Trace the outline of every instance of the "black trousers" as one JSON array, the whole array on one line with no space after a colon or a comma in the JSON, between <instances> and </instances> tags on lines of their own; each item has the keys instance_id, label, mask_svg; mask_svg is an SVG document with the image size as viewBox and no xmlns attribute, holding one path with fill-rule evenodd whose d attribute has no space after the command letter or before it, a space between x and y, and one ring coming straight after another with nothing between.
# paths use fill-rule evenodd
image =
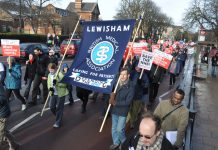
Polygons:
<instances>
[{"instance_id":1,"label":"black trousers","mask_svg":"<svg viewBox=\"0 0 218 150\"><path fill-rule=\"evenodd\" d=\"M23 103L21 104L26 104L25 99L21 96L20 91L20 89L7 89L7 87L5 91L6 93L6 97L8 101L10 97L12 92L13 91L17 99L18 99Z\"/></svg>"},{"instance_id":2,"label":"black trousers","mask_svg":"<svg viewBox=\"0 0 218 150\"><path fill-rule=\"evenodd\" d=\"M149 93L149 102L152 103L154 102L156 97L158 93L159 85L158 83L152 83L150 84Z\"/></svg>"},{"instance_id":3,"label":"black trousers","mask_svg":"<svg viewBox=\"0 0 218 150\"><path fill-rule=\"evenodd\" d=\"M87 104L89 95L91 93L84 91L86 90L82 91L84 90L81 90L77 91L77 97L84 103L82 105L83 109L86 109Z\"/></svg>"},{"instance_id":4,"label":"black trousers","mask_svg":"<svg viewBox=\"0 0 218 150\"><path fill-rule=\"evenodd\" d=\"M175 84L176 80L176 75L171 73L170 73L170 83L168 84L172 85Z\"/></svg>"},{"instance_id":5,"label":"black trousers","mask_svg":"<svg viewBox=\"0 0 218 150\"><path fill-rule=\"evenodd\" d=\"M41 82L42 84L43 88L42 92L43 90L43 98L42 102L45 102L47 98L48 94L47 81L48 80L42 80L42 76L36 74L33 82L32 98L32 102L35 102L36 104L37 98L38 90L40 86Z\"/></svg>"}]
</instances>

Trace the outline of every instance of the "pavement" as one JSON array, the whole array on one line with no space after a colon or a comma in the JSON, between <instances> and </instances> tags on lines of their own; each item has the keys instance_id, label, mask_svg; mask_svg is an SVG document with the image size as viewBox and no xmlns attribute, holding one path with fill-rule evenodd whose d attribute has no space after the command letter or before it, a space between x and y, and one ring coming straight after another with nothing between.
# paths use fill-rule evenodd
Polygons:
<instances>
[{"instance_id":1,"label":"pavement","mask_svg":"<svg viewBox=\"0 0 218 150\"><path fill-rule=\"evenodd\" d=\"M192 150L218 150L218 117L216 116L218 113L218 99L216 94L218 93L218 77L214 78L211 77L210 72L211 68L211 64L207 65L208 64L200 64L199 68L197 71L197 76L200 77L196 82L196 97L195 108L197 112L196 114L194 127L193 131L192 142Z\"/></svg>"}]
</instances>

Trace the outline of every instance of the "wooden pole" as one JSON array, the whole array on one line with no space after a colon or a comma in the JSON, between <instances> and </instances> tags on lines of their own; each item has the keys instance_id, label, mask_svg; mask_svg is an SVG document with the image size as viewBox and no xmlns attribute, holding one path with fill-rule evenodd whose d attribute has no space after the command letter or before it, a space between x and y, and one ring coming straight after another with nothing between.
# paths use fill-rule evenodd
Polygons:
<instances>
[{"instance_id":1,"label":"wooden pole","mask_svg":"<svg viewBox=\"0 0 218 150\"><path fill-rule=\"evenodd\" d=\"M110 110L111 105L110 103L108 107L102 123L100 128L99 132L102 132L103 127L105 123L106 119L108 115L109 110ZM136 37L136 35L141 25L142 20L141 18L138 25L138 26L133 39L130 49L131 50L135 41ZM116 93L120 80L120 75L117 82L117 83L114 90L114 93ZM130 51L128 51L127 58L124 63L123 67L125 67L126 64L130 53ZM144 14L144 11L142 14L142 18L143 18Z\"/></svg>"},{"instance_id":2,"label":"wooden pole","mask_svg":"<svg viewBox=\"0 0 218 150\"><path fill-rule=\"evenodd\" d=\"M59 72L64 59L69 48L69 46L77 29L81 18L81 16L80 16L78 21L77 22L76 27L75 27L71 37L69 41L66 49L63 56L58 68L55 75L54 79L56 79ZM42 110L41 113L41 118L42 116L44 111L49 99L51 92L49 92L46 100Z\"/></svg>"}]
</instances>

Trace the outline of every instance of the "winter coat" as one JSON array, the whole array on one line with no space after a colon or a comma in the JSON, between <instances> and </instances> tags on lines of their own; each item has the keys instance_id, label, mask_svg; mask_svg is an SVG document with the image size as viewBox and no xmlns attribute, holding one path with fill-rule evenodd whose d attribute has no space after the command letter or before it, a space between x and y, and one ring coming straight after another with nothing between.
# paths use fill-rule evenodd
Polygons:
<instances>
[{"instance_id":1,"label":"winter coat","mask_svg":"<svg viewBox=\"0 0 218 150\"><path fill-rule=\"evenodd\" d=\"M177 72L176 73L177 62L176 61L172 61L169 68L169 72L172 74L176 74Z\"/></svg>"},{"instance_id":2,"label":"winter coat","mask_svg":"<svg viewBox=\"0 0 218 150\"><path fill-rule=\"evenodd\" d=\"M153 64L149 73L149 77L150 83L161 83L163 79L164 73L164 71L165 69L161 67L156 66L158 65ZM157 67L157 72L156 70Z\"/></svg>"},{"instance_id":3,"label":"winter coat","mask_svg":"<svg viewBox=\"0 0 218 150\"><path fill-rule=\"evenodd\" d=\"M147 100L148 100L148 93L149 83L149 79L147 73L144 72L141 79L139 79L141 72L136 72L138 71L133 70L130 76L130 78L132 81L134 85L135 89L134 100L140 100L144 102Z\"/></svg>"},{"instance_id":4,"label":"winter coat","mask_svg":"<svg viewBox=\"0 0 218 150\"><path fill-rule=\"evenodd\" d=\"M29 79L33 80L35 76L36 72L37 64L36 60L32 60L34 61L32 63L28 62L28 65L27 63L24 77L24 81L28 81L26 80Z\"/></svg>"},{"instance_id":5,"label":"winter coat","mask_svg":"<svg viewBox=\"0 0 218 150\"><path fill-rule=\"evenodd\" d=\"M0 118L7 118L10 114L11 113L10 108L8 102L8 100L6 98L4 88L2 84L0 82Z\"/></svg>"},{"instance_id":6,"label":"winter coat","mask_svg":"<svg viewBox=\"0 0 218 150\"><path fill-rule=\"evenodd\" d=\"M137 132L135 132L127 138L123 144L122 145L121 150L136 150L137 145L140 137L139 134L138 130ZM162 150L174 150L174 149L172 145L167 139L164 135L162 142L161 149Z\"/></svg>"},{"instance_id":7,"label":"winter coat","mask_svg":"<svg viewBox=\"0 0 218 150\"><path fill-rule=\"evenodd\" d=\"M4 64L2 63L0 63L0 84L3 84L4 82L4 81L6 74L6 68Z\"/></svg>"},{"instance_id":8,"label":"winter coat","mask_svg":"<svg viewBox=\"0 0 218 150\"><path fill-rule=\"evenodd\" d=\"M50 56L49 57L49 63L53 63L57 65L55 66L58 66L58 58L54 55Z\"/></svg>"},{"instance_id":9,"label":"winter coat","mask_svg":"<svg viewBox=\"0 0 218 150\"><path fill-rule=\"evenodd\" d=\"M15 65L14 63L11 67L11 70L13 71L9 72L9 68L7 68L6 73L5 83L5 87L8 89L21 89L21 76L22 78L21 65L17 63Z\"/></svg>"},{"instance_id":10,"label":"winter coat","mask_svg":"<svg viewBox=\"0 0 218 150\"><path fill-rule=\"evenodd\" d=\"M129 80L127 84L124 85L117 89L116 95L115 99L116 103L112 108L112 114L125 117L127 116L131 102L132 102L134 94L134 86L132 82L132 81Z\"/></svg>"},{"instance_id":11,"label":"winter coat","mask_svg":"<svg viewBox=\"0 0 218 150\"><path fill-rule=\"evenodd\" d=\"M212 66L217 66L218 64L217 65L218 61L218 57L214 56L211 58L212 64Z\"/></svg>"},{"instance_id":12,"label":"winter coat","mask_svg":"<svg viewBox=\"0 0 218 150\"><path fill-rule=\"evenodd\" d=\"M57 91L58 97L62 97L68 95L69 93L68 89L67 88L67 84L63 83L60 82L64 76L62 72L59 72L59 73L56 79L57 81L56 85L55 86L55 87ZM47 83L48 88L49 90L52 86L53 88L53 80L51 80L51 76L49 73ZM55 74L54 76L56 76Z\"/></svg>"},{"instance_id":13,"label":"winter coat","mask_svg":"<svg viewBox=\"0 0 218 150\"><path fill-rule=\"evenodd\" d=\"M38 56L37 55L36 61L37 59L37 63L36 74L40 76L47 76L48 75L48 71L47 67L49 63L49 58L46 54L42 54Z\"/></svg>"},{"instance_id":14,"label":"winter coat","mask_svg":"<svg viewBox=\"0 0 218 150\"><path fill-rule=\"evenodd\" d=\"M162 128L164 132L169 131L178 131L177 138L175 145L178 147L182 146L183 140L185 136L185 133L187 125L188 125L189 113L188 109L184 106L182 106L173 112L168 116L165 119L162 123ZM180 105L182 104L180 104L173 106L170 101L171 100L164 100L159 103L154 112L154 114L162 118L168 113Z\"/></svg>"}]
</instances>

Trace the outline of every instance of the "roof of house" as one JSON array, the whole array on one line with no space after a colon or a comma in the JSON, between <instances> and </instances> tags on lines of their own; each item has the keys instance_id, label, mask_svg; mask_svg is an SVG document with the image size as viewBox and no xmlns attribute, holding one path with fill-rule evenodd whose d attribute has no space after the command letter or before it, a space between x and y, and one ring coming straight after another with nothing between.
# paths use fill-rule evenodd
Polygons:
<instances>
[{"instance_id":1,"label":"roof of house","mask_svg":"<svg viewBox=\"0 0 218 150\"><path fill-rule=\"evenodd\" d=\"M87 11L92 12L95 8L97 5L97 3L92 3L84 2L86 3L82 3L81 11ZM75 2L70 2L67 8L66 9L70 11L75 11Z\"/></svg>"},{"instance_id":2,"label":"roof of house","mask_svg":"<svg viewBox=\"0 0 218 150\"><path fill-rule=\"evenodd\" d=\"M1 2L0 0L0 9L4 10L6 12L12 16L15 17L19 16L20 12L19 14L20 9L19 5L15 4L17 3L7 2ZM28 9L24 6L22 5L21 11L22 9L22 15L26 15L30 13L29 12Z\"/></svg>"}]
</instances>

